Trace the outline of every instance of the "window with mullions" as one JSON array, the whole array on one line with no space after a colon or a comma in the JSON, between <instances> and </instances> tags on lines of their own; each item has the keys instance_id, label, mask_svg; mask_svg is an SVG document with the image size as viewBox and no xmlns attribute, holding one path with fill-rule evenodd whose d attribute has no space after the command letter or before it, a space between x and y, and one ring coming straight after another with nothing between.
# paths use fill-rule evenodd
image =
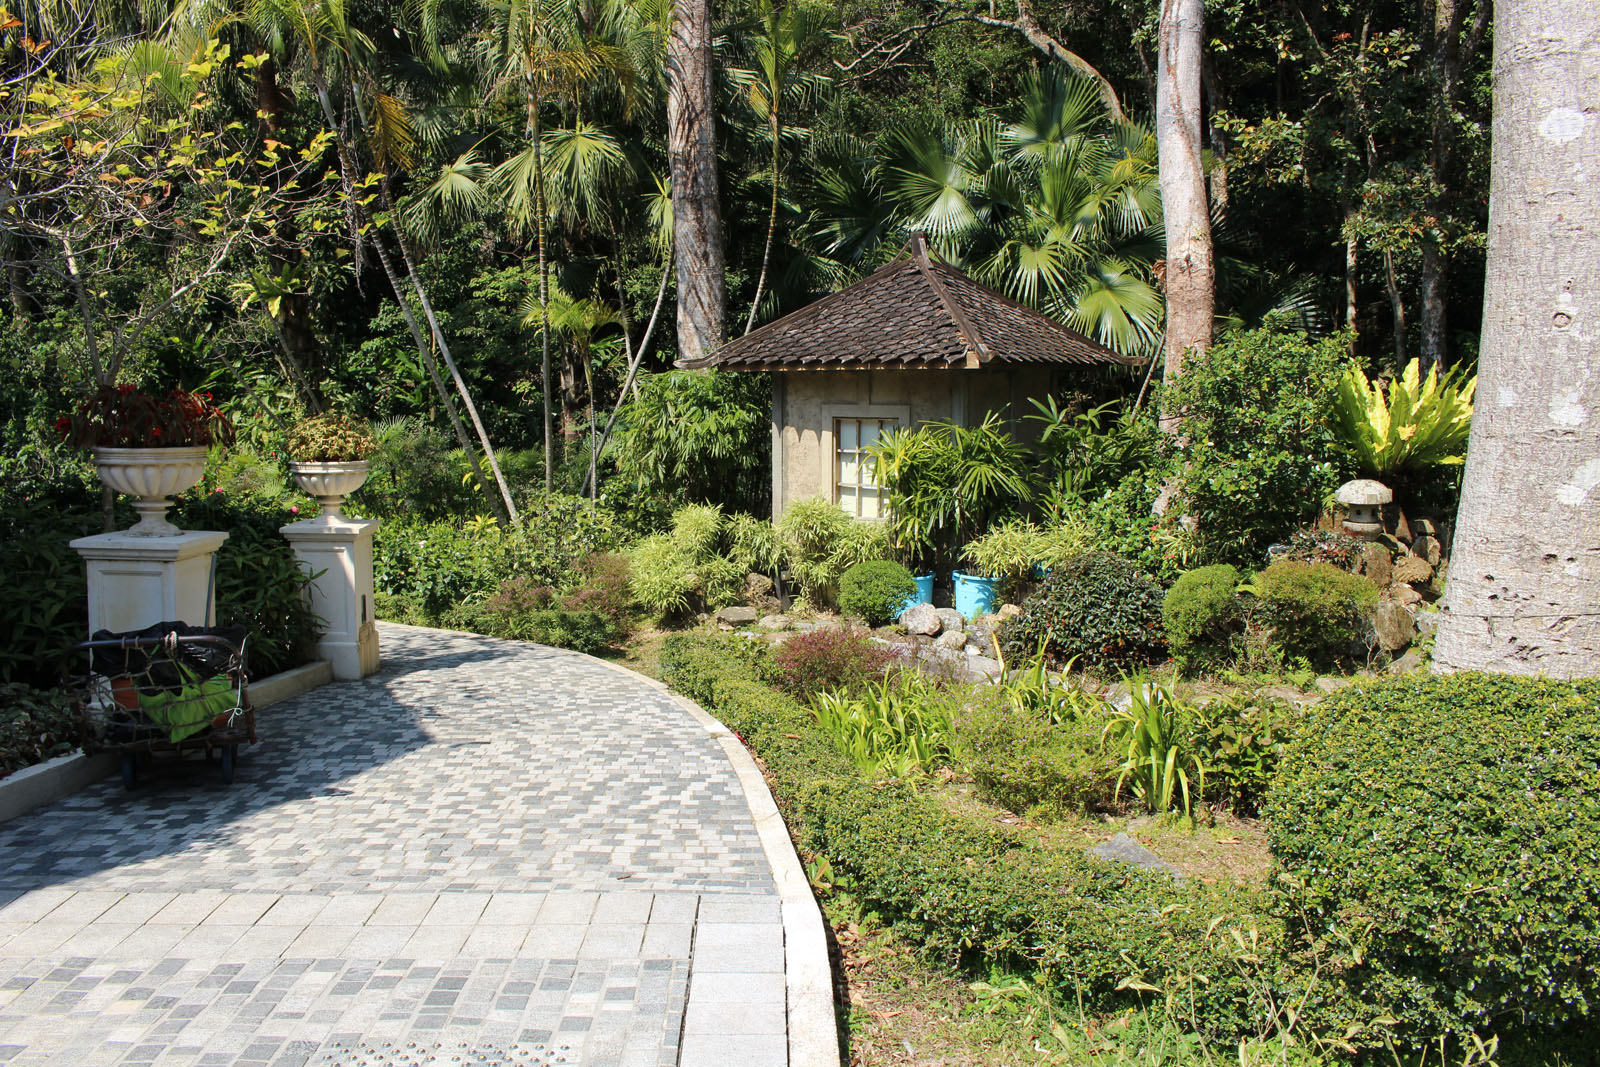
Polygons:
<instances>
[{"instance_id":1,"label":"window with mullions","mask_svg":"<svg viewBox=\"0 0 1600 1067\"><path fill-rule=\"evenodd\" d=\"M854 517L864 519L879 519L883 517L879 489L873 476L873 463L864 451L883 435L897 427L899 420L888 418L840 418L834 420L835 464L835 500L843 511Z\"/></svg>"}]
</instances>

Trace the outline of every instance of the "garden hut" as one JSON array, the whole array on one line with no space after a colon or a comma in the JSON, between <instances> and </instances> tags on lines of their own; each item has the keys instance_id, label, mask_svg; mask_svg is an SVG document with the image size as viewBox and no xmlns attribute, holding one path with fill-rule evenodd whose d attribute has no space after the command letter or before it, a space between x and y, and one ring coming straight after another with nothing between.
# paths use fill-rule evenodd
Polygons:
<instances>
[{"instance_id":1,"label":"garden hut","mask_svg":"<svg viewBox=\"0 0 1600 1067\"><path fill-rule=\"evenodd\" d=\"M1121 354L979 283L930 253L923 236L917 233L893 261L868 277L726 344L702 360L679 362L682 367L772 374L772 499L775 518L792 501L826 494L853 516L874 520L883 514L870 463L863 462L863 451L887 430L945 419L965 425L980 421L989 411L1008 412L1013 419L1029 409L1028 400L1072 390L1071 377L1095 366L1143 364L1140 358Z\"/></svg>"}]
</instances>

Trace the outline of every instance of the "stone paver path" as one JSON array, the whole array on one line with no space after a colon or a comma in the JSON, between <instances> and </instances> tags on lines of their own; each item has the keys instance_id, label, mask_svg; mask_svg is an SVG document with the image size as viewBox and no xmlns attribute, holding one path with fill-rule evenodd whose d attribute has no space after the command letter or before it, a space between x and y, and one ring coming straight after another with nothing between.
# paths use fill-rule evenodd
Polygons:
<instances>
[{"instance_id":1,"label":"stone paver path","mask_svg":"<svg viewBox=\"0 0 1600 1067\"><path fill-rule=\"evenodd\" d=\"M386 1064L623 1065L785 1064L785 949L780 898L739 779L715 739L674 699L636 678L570 652L438 631L384 626L384 670L367 680L324 687L259 713L262 743L241 752L236 784L224 788L205 764L151 770L132 794L111 780L0 827L0 1065L192 1064L197 1067Z\"/></svg>"}]
</instances>

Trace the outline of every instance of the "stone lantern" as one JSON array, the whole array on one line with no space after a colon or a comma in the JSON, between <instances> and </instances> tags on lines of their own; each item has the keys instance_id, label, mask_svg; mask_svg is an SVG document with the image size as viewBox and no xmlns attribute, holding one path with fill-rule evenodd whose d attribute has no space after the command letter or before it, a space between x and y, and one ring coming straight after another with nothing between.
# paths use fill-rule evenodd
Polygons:
<instances>
[{"instance_id":1,"label":"stone lantern","mask_svg":"<svg viewBox=\"0 0 1600 1067\"><path fill-rule=\"evenodd\" d=\"M1343 483L1336 492L1335 499L1348 510L1343 523L1344 530L1351 535L1368 540L1374 540L1384 532L1382 506L1393 501L1393 494L1390 488L1379 482L1369 479L1360 479Z\"/></svg>"}]
</instances>

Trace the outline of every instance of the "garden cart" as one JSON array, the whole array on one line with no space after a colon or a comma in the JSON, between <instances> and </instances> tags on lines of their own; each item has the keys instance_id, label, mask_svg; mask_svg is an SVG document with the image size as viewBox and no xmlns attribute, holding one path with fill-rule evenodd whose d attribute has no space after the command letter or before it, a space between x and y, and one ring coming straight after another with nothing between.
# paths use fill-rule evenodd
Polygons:
<instances>
[{"instance_id":1,"label":"garden cart","mask_svg":"<svg viewBox=\"0 0 1600 1067\"><path fill-rule=\"evenodd\" d=\"M232 784L239 745L256 742L255 721L247 690L245 636L242 628L204 628L162 622L145 630L119 634L102 631L74 648L76 663L84 669L67 683L75 690L84 719L86 752L111 751L120 754L123 784L131 790L137 783L140 766L158 753L204 753L207 760L219 759L223 784Z\"/></svg>"}]
</instances>

